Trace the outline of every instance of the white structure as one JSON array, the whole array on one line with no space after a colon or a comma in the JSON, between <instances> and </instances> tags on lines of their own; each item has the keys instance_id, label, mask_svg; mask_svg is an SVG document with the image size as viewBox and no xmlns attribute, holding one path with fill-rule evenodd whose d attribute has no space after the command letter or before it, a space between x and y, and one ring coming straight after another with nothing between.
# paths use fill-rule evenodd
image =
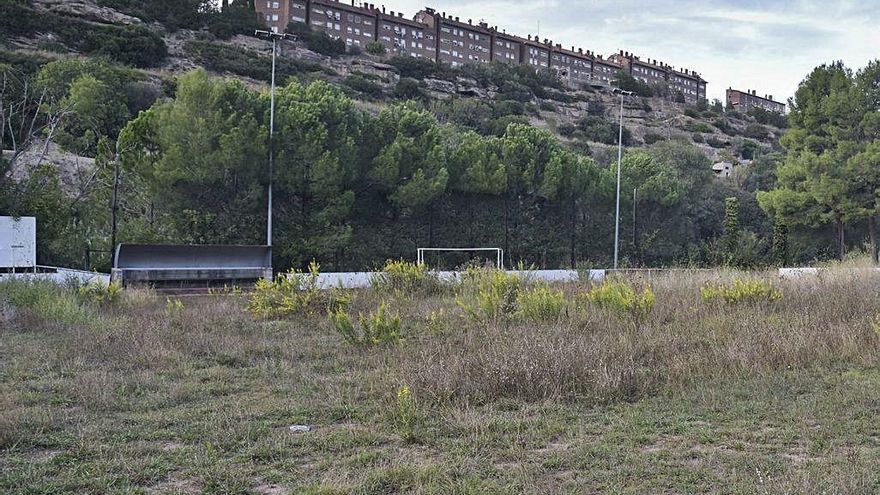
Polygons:
<instances>
[{"instance_id":1,"label":"white structure","mask_svg":"<svg viewBox=\"0 0 880 495\"><path fill-rule=\"evenodd\" d=\"M723 161L713 164L713 171L715 175L720 177L727 178L732 174L734 167L732 163Z\"/></svg>"},{"instance_id":2,"label":"white structure","mask_svg":"<svg viewBox=\"0 0 880 495\"><path fill-rule=\"evenodd\" d=\"M37 264L36 255L36 219L32 217L0 217L0 269L8 269L12 271L24 270L34 270Z\"/></svg>"}]
</instances>

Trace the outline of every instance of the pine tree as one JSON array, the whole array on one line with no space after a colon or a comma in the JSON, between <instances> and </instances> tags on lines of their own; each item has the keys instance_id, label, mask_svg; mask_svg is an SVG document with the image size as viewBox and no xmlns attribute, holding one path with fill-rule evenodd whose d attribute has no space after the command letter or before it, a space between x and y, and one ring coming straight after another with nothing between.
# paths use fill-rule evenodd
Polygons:
<instances>
[{"instance_id":1,"label":"pine tree","mask_svg":"<svg viewBox=\"0 0 880 495\"><path fill-rule=\"evenodd\" d=\"M772 258L775 264L781 266L785 266L788 262L788 227L782 219L777 218L774 224L772 243Z\"/></svg>"},{"instance_id":2,"label":"pine tree","mask_svg":"<svg viewBox=\"0 0 880 495\"><path fill-rule=\"evenodd\" d=\"M725 216L723 224L723 230L722 245L729 262L734 259L740 235L739 212L738 214L739 207L737 198L730 197L725 200Z\"/></svg>"}]
</instances>

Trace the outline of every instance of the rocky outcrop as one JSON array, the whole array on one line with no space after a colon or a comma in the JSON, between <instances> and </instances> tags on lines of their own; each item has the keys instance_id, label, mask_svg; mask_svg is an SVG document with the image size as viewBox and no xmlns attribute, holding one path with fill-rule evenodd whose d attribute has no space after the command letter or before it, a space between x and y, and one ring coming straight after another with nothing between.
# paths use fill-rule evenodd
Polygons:
<instances>
[{"instance_id":1,"label":"rocky outcrop","mask_svg":"<svg viewBox=\"0 0 880 495\"><path fill-rule=\"evenodd\" d=\"M125 15L111 8L98 6L93 1L79 0L36 0L34 5L38 8L61 14L70 15L107 23L118 24L143 24L142 20L136 17Z\"/></svg>"}]
</instances>

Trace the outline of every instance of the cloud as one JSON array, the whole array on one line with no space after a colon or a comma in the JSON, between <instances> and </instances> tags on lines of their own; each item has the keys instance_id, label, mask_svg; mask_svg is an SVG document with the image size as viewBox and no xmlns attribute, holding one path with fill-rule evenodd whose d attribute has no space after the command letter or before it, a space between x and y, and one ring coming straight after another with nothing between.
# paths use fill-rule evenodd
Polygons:
<instances>
[{"instance_id":1,"label":"cloud","mask_svg":"<svg viewBox=\"0 0 880 495\"><path fill-rule=\"evenodd\" d=\"M722 98L728 86L757 90L784 100L793 94L799 83L813 67L839 58L852 68L861 67L878 55L877 48L880 44L880 10L876 0L861 1L775 0L655 0L648 2L641 0L541 0L528 2L508 0L466 1L390 0L385 2L386 8L404 12L410 17L426 5L465 19L482 20L517 34L539 34L565 46L574 46L607 54L623 49L679 67L695 69L709 81L709 96Z\"/></svg>"}]
</instances>

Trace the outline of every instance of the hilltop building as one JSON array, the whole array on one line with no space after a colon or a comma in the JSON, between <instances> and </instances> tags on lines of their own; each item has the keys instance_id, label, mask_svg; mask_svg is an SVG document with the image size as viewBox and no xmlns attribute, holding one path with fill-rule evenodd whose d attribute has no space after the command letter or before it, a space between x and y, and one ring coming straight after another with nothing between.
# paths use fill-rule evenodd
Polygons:
<instances>
[{"instance_id":1,"label":"hilltop building","mask_svg":"<svg viewBox=\"0 0 880 495\"><path fill-rule=\"evenodd\" d=\"M740 112L746 113L753 108L761 108L767 111L784 114L786 110L786 105L773 100L773 95L758 96L756 90L741 91L730 88L726 92L727 105L735 109Z\"/></svg>"},{"instance_id":2,"label":"hilltop building","mask_svg":"<svg viewBox=\"0 0 880 495\"><path fill-rule=\"evenodd\" d=\"M380 42L391 54L432 60L456 67L466 64L486 64L492 62L527 65L537 70L552 71L565 81L575 84L610 85L618 72L623 71L653 87L664 87L670 96L681 93L687 102L693 103L706 98L706 81L695 71L675 68L657 60L644 60L628 52L622 51L607 58L581 48L566 49L550 40L528 35L524 38L490 26L484 21L463 20L426 6L410 20L401 13L389 12L372 4L331 0L257 0L254 6L273 32L284 32L289 22L298 22L326 32L335 39L343 39L348 46L363 48L369 42ZM759 104L741 96L736 102L749 100L748 106ZM728 101L732 101L728 90Z\"/></svg>"}]
</instances>

